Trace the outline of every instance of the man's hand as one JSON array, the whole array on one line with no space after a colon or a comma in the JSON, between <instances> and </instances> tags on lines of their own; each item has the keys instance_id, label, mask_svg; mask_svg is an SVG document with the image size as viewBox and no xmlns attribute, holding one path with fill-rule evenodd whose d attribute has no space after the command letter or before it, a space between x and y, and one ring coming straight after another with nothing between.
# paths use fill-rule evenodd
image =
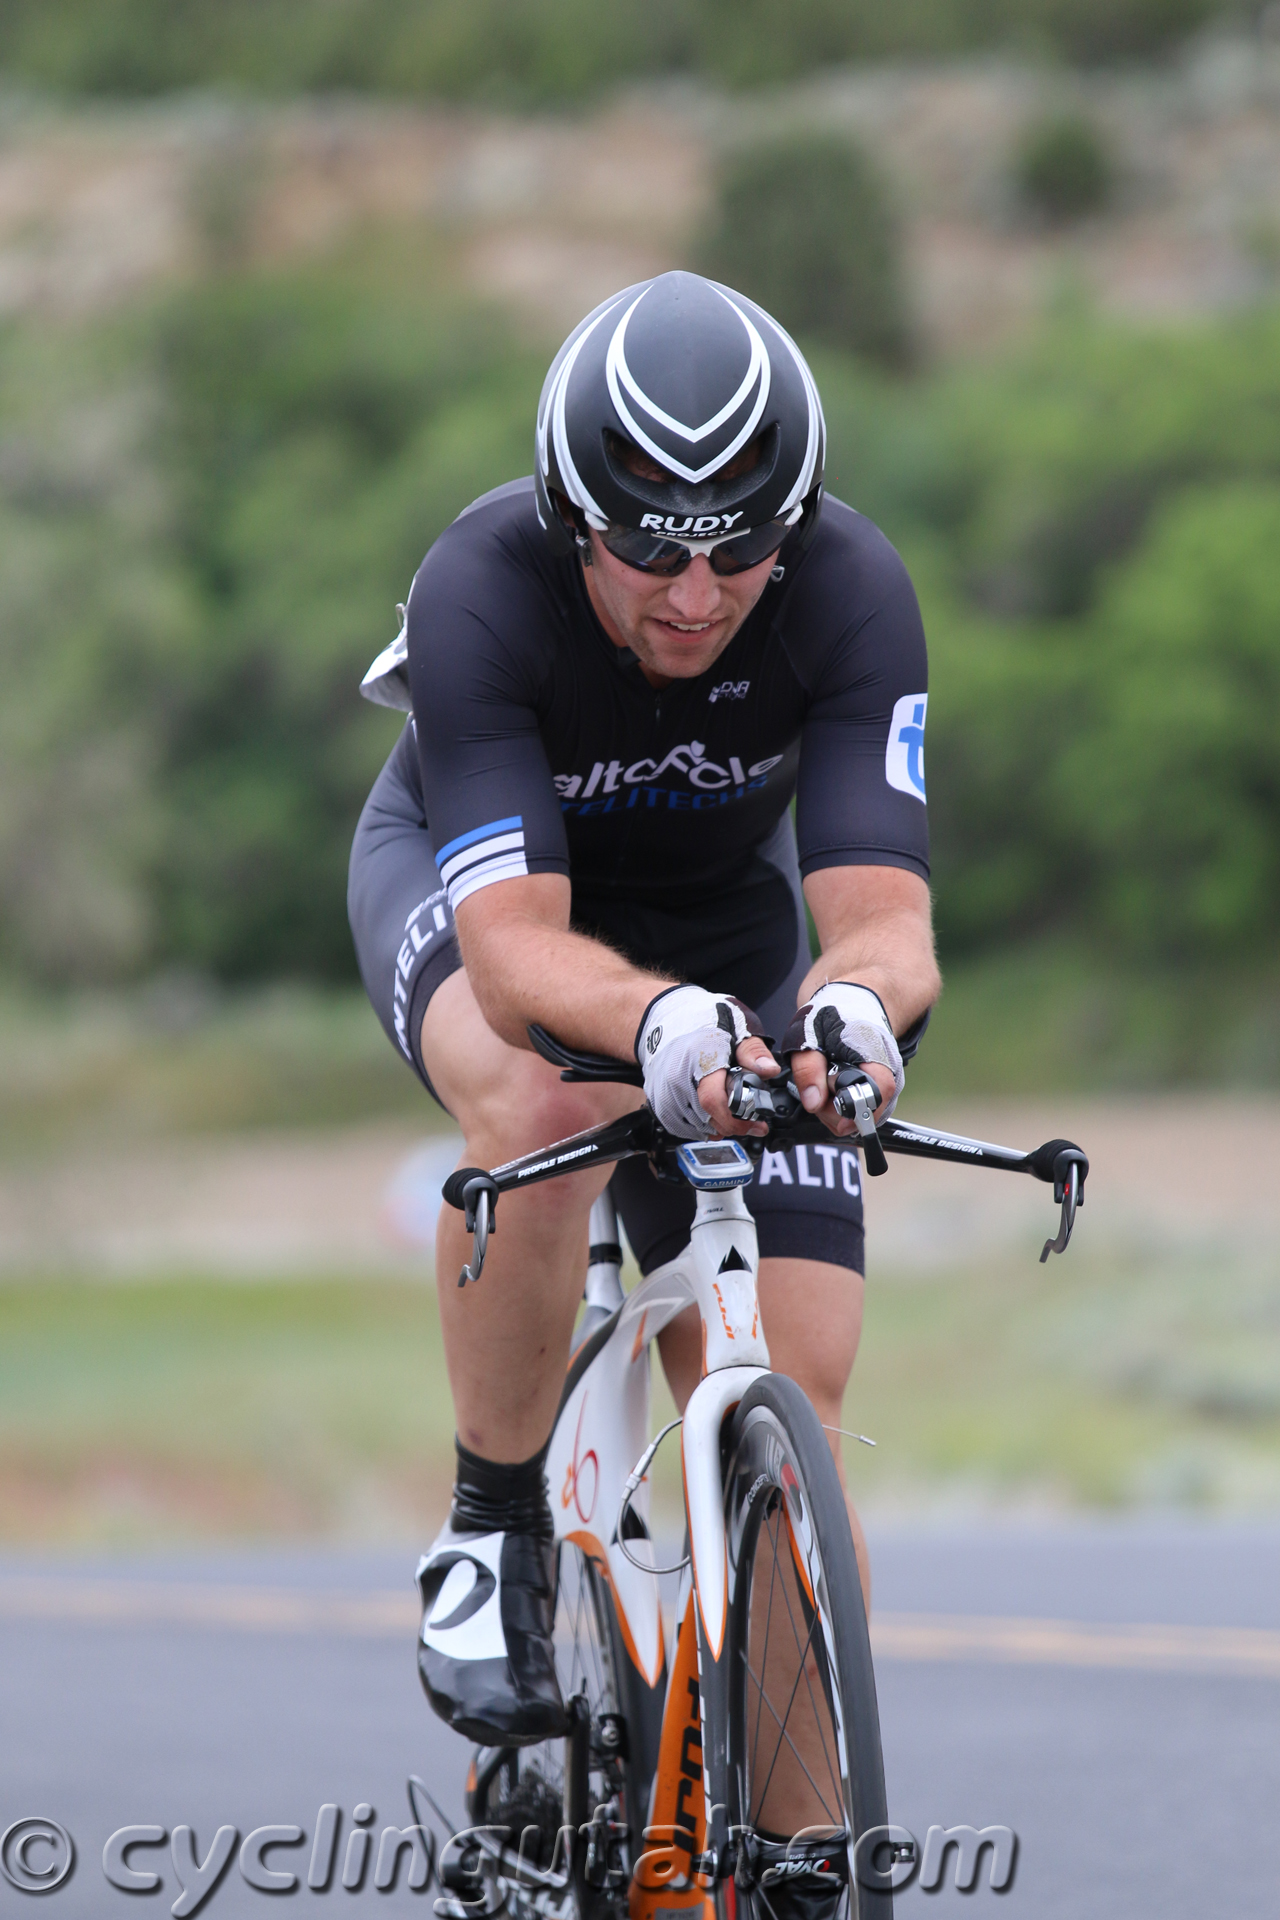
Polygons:
<instances>
[{"instance_id":1,"label":"man's hand","mask_svg":"<svg viewBox=\"0 0 1280 1920\"><path fill-rule=\"evenodd\" d=\"M831 1099L828 1084L829 1063L824 1054L808 1049L791 1054L792 1076L806 1110L817 1115L833 1134L843 1137L857 1132L855 1121L838 1116ZM864 1062L861 1072L878 1087L881 1097L873 1119L877 1122L886 1116L886 1106L895 1096L895 1079L886 1067Z\"/></svg>"},{"instance_id":2,"label":"man's hand","mask_svg":"<svg viewBox=\"0 0 1280 1920\"><path fill-rule=\"evenodd\" d=\"M879 997L869 989L853 983L839 982L825 984L796 1014L782 1040L782 1050L790 1054L793 1076L805 1110L820 1117L832 1132L842 1136L856 1131L855 1122L839 1118L831 1101L827 1078L829 1066L857 1066L876 1084L881 1096L874 1116L877 1121L890 1113L903 1084L903 1067L898 1047Z\"/></svg>"},{"instance_id":3,"label":"man's hand","mask_svg":"<svg viewBox=\"0 0 1280 1920\"><path fill-rule=\"evenodd\" d=\"M764 1134L765 1124L740 1122L729 1113L725 1092L727 1068L734 1063L771 1076L780 1071L760 1034L758 1018L733 996L714 994L693 985L664 990L647 1007L636 1040L635 1054L643 1069L646 1098L662 1125L679 1137L704 1139L715 1135Z\"/></svg>"},{"instance_id":4,"label":"man's hand","mask_svg":"<svg viewBox=\"0 0 1280 1920\"><path fill-rule=\"evenodd\" d=\"M721 1137L753 1135L762 1136L768 1133L767 1122L744 1122L731 1114L727 1101L727 1069L717 1071L702 1079L698 1086L698 1099L710 1118L715 1134ZM752 1036L739 1044L736 1051L736 1064L765 1078L774 1078L781 1070L764 1039Z\"/></svg>"}]
</instances>

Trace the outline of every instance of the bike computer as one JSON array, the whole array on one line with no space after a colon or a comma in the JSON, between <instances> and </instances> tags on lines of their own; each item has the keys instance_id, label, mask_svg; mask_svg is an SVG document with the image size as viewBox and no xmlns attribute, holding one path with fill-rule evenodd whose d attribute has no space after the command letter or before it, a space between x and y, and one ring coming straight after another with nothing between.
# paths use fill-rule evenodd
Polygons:
<instances>
[{"instance_id":1,"label":"bike computer","mask_svg":"<svg viewBox=\"0 0 1280 1920\"><path fill-rule=\"evenodd\" d=\"M697 1189L714 1191L746 1184L752 1176L753 1166L747 1154L736 1140L681 1143L677 1149L677 1162L685 1178Z\"/></svg>"}]
</instances>

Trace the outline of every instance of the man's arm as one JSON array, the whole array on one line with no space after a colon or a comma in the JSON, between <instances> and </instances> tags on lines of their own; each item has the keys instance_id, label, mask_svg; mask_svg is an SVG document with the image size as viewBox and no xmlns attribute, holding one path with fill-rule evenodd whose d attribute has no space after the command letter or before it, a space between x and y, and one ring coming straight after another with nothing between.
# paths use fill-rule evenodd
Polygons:
<instances>
[{"instance_id":1,"label":"man's arm","mask_svg":"<svg viewBox=\"0 0 1280 1920\"><path fill-rule=\"evenodd\" d=\"M458 904L455 919L468 980L489 1026L512 1047L529 1048L526 1026L536 1022L570 1046L632 1061L639 1023L653 998L678 983L666 975L635 967L601 941L570 931L571 882L562 875L542 874L509 879L482 889ZM765 1130L733 1120L724 1101L724 1072L707 1076L698 1089L701 1102L723 1132L741 1134ZM739 1063L773 1071L772 1057L762 1040L746 1039L736 1049Z\"/></svg>"},{"instance_id":2,"label":"man's arm","mask_svg":"<svg viewBox=\"0 0 1280 1920\"><path fill-rule=\"evenodd\" d=\"M938 1000L942 983L935 959L928 887L918 875L903 868L860 865L820 868L803 881L804 893L818 931L821 952L799 990L802 1003L827 980L845 980L869 987L881 1000L895 1034L901 1034Z\"/></svg>"},{"instance_id":3,"label":"man's arm","mask_svg":"<svg viewBox=\"0 0 1280 1920\"><path fill-rule=\"evenodd\" d=\"M599 940L570 931L571 885L562 874L542 874L510 879L480 890L458 905L456 916L457 931L469 982L489 1026L512 1046L528 1049L527 1024L538 1023L569 1046L631 1061L637 1029L648 1003L666 987L677 984L668 976L636 968Z\"/></svg>"},{"instance_id":4,"label":"man's arm","mask_svg":"<svg viewBox=\"0 0 1280 1920\"><path fill-rule=\"evenodd\" d=\"M935 958L928 887L919 876L902 868L862 865L819 868L804 881L804 892L818 931L822 951L801 986L799 998L802 1004L827 981L844 981L870 988L881 1000L894 1033L900 1035L936 1001L942 986ZM793 1074L803 1098L806 1089L820 1090L825 1108L821 1115L837 1133L852 1132L854 1123L840 1121L827 1100L826 1063L821 1054L808 1051L792 1056ZM871 1063L866 1069L886 1098L893 1092L893 1076L887 1069Z\"/></svg>"}]
</instances>

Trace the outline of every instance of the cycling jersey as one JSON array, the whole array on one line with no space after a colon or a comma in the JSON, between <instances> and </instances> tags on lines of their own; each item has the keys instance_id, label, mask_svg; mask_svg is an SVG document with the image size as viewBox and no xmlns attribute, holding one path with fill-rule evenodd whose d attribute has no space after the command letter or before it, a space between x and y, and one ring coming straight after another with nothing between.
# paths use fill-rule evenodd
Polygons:
<instances>
[{"instance_id":1,"label":"cycling jersey","mask_svg":"<svg viewBox=\"0 0 1280 1920\"><path fill-rule=\"evenodd\" d=\"M481 888L524 873L561 872L571 878L573 926L602 937L637 963L740 997L783 1031L809 960L799 876L832 865L891 865L929 877L923 746L928 677L917 599L898 555L871 522L828 498L813 546L798 560L780 554L781 571L708 673L655 691L631 654L610 642L591 608L578 556L553 557L536 520L529 480L484 496L439 538L418 570L408 603L405 666L388 662L393 685L406 669L414 713L364 808L352 853L348 906L363 979L386 1030L429 1087L419 1050L422 1017L433 990L460 965L452 910ZM817 1170L766 1163L751 1191L766 1253L804 1253L862 1269L861 1191L839 1158ZM667 1256L687 1204L681 1189L653 1195L632 1169L623 1217L646 1266Z\"/></svg>"},{"instance_id":2,"label":"cycling jersey","mask_svg":"<svg viewBox=\"0 0 1280 1920\"><path fill-rule=\"evenodd\" d=\"M927 678L924 638L915 594L898 555L874 526L838 501L828 499L813 547L775 580L709 671L656 692L632 655L611 643L592 611L578 556L553 557L536 520L531 482L525 480L478 501L431 548L412 586L407 617L408 666L426 812L451 907L495 881L526 873L557 872L571 876L576 907L719 888L766 838L794 797L801 871L855 863L893 865L928 874L922 751Z\"/></svg>"}]
</instances>

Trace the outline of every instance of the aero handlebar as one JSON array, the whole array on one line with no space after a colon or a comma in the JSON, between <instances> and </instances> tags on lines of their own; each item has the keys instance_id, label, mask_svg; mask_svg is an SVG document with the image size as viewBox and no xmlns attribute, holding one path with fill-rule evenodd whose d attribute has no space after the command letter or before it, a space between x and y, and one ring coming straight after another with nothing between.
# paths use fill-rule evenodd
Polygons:
<instances>
[{"instance_id":1,"label":"aero handlebar","mask_svg":"<svg viewBox=\"0 0 1280 1920\"><path fill-rule=\"evenodd\" d=\"M876 1127L872 1117L881 1095L857 1067L843 1067L830 1073L833 1103L844 1118L854 1119L869 1175L887 1172L886 1152L1025 1173L1052 1186L1061 1210L1057 1235L1044 1243L1040 1262L1067 1249L1089 1169L1088 1155L1070 1140L1054 1139L1028 1153L889 1118ZM674 1159L679 1140L662 1127L647 1106L489 1171L471 1167L458 1169L443 1184L444 1201L464 1212L467 1228L474 1236L473 1261L462 1269L459 1287L479 1277L500 1194L589 1166L603 1165L641 1154L648 1155L659 1178L682 1180ZM728 1104L737 1117L765 1121L768 1135L743 1138L740 1143L752 1157L765 1150L830 1141L828 1127L804 1111L791 1078L768 1081L736 1067L728 1077ZM631 1064L573 1051L537 1027L528 1029L536 1050L561 1069L563 1081L642 1083L639 1069Z\"/></svg>"}]
</instances>

